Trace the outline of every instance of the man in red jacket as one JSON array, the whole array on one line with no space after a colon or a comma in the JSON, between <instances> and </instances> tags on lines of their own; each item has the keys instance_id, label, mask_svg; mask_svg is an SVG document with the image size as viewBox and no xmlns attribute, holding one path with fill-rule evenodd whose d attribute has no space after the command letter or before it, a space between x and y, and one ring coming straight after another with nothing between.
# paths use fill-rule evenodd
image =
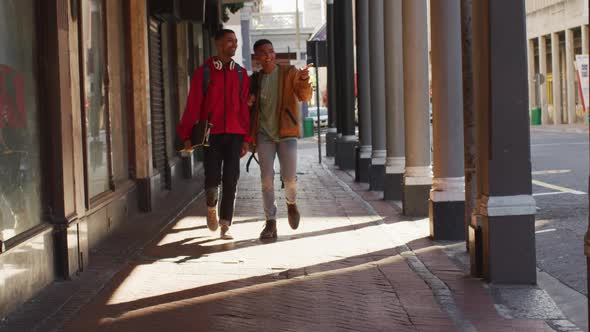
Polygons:
<instances>
[{"instance_id":1,"label":"man in red jacket","mask_svg":"<svg viewBox=\"0 0 590 332\"><path fill-rule=\"evenodd\" d=\"M221 239L234 239L229 231L232 221L236 189L240 173L240 158L247 153L250 140L249 132L250 118L247 102L249 87L249 79L245 70L232 60L237 47L237 39L235 34L232 30L224 29L215 34L216 46L218 55L207 60L204 65L196 69L193 75L185 111L177 129L178 134L184 141L185 149L190 150L192 146L190 139L192 129L196 122L209 120L212 125L209 146L204 148L205 185L207 205L207 226L212 231L216 231L221 224ZM217 218L218 188L222 183L222 195L219 208L220 218Z\"/></svg>"}]
</instances>

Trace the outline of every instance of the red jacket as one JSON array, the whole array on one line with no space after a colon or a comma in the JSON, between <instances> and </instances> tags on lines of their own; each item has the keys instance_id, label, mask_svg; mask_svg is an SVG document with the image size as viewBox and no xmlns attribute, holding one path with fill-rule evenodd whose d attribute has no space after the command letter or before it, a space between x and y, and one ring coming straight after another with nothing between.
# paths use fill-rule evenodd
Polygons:
<instances>
[{"instance_id":1,"label":"red jacket","mask_svg":"<svg viewBox=\"0 0 590 332\"><path fill-rule=\"evenodd\" d=\"M184 113L177 129L177 133L184 140L190 138L192 128L196 122L207 119L210 111L212 114L211 121L212 126L211 134L239 134L244 135L245 141L250 142L249 130L250 124L250 115L247 103L249 88L249 79L246 70L242 68L242 91L240 91L239 75L237 68L230 69L228 64L217 70L214 65L215 58L209 58L204 65L196 69L191 80L191 85ZM203 96L203 86L204 66L210 67L210 72L206 96Z\"/></svg>"}]
</instances>

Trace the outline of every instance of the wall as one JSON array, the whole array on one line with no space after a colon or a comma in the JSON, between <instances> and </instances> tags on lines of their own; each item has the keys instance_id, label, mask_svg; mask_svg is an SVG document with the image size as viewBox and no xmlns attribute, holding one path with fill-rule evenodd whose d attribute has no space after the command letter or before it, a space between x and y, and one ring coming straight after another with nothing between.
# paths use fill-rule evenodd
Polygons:
<instances>
[{"instance_id":1,"label":"wall","mask_svg":"<svg viewBox=\"0 0 590 332\"><path fill-rule=\"evenodd\" d=\"M588 24L588 5L587 0L526 0L527 12L527 38L530 39L571 28L579 27L584 24Z\"/></svg>"}]
</instances>

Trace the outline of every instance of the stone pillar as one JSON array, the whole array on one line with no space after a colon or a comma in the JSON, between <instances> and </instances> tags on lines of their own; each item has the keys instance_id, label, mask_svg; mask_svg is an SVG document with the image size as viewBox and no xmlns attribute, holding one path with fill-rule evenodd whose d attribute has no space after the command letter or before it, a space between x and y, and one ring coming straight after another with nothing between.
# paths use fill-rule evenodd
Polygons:
<instances>
[{"instance_id":1,"label":"stone pillar","mask_svg":"<svg viewBox=\"0 0 590 332\"><path fill-rule=\"evenodd\" d=\"M356 177L356 181L361 182L369 182L369 178L371 163L372 142L371 123L371 92L369 48L369 2L365 0L356 0L356 39L357 71L357 84L358 94L357 103L359 126L359 134L360 144L357 150Z\"/></svg>"},{"instance_id":2,"label":"stone pillar","mask_svg":"<svg viewBox=\"0 0 590 332\"><path fill-rule=\"evenodd\" d=\"M488 281L497 283L536 284L535 227L535 202L532 196L531 175L530 140L528 114L524 110L527 105L525 18L524 1L477 0L473 2L474 42L474 89L477 113L478 149L478 186L479 206L476 218L478 224L482 225L483 273Z\"/></svg>"},{"instance_id":3,"label":"stone pillar","mask_svg":"<svg viewBox=\"0 0 590 332\"><path fill-rule=\"evenodd\" d=\"M582 54L589 54L590 50L590 44L589 35L590 35L589 31L589 27L588 25L584 25L581 27L582 39Z\"/></svg>"},{"instance_id":4,"label":"stone pillar","mask_svg":"<svg viewBox=\"0 0 590 332\"><path fill-rule=\"evenodd\" d=\"M338 105L338 113L340 118L341 130L342 135L338 140L336 144L336 164L342 169L355 169L355 151L357 143L354 120L355 97L354 92L354 66L353 23L353 11L352 0L340 0L334 2L334 31L338 31L338 38L334 38L335 44L335 50L339 50L336 59L336 78Z\"/></svg>"},{"instance_id":5,"label":"stone pillar","mask_svg":"<svg viewBox=\"0 0 590 332\"><path fill-rule=\"evenodd\" d=\"M473 93L473 36L472 13L473 0L461 0L461 19L462 41L463 93L463 121L464 143L464 162L465 184L465 206L464 217L466 238L468 238L469 227L472 222L472 215L476 205L475 203L477 190L476 183L476 161L477 153L476 140L475 113ZM467 242L468 249L471 242ZM478 275L477 271L474 275ZM470 253L473 250L469 249Z\"/></svg>"},{"instance_id":6,"label":"stone pillar","mask_svg":"<svg viewBox=\"0 0 590 332\"><path fill-rule=\"evenodd\" d=\"M131 125L133 134L129 142L134 148L130 162L134 172L138 188L139 209L143 212L150 212L152 208L151 191L151 178L153 170L151 162L152 156L150 126L150 113L149 68L148 25L146 21L147 11L146 2L141 0L132 0L129 4L129 38L130 52L129 56L133 63L129 74L131 79L130 110L133 121Z\"/></svg>"},{"instance_id":7,"label":"stone pillar","mask_svg":"<svg viewBox=\"0 0 590 332\"><path fill-rule=\"evenodd\" d=\"M335 62L334 41L336 37L334 31L333 0L328 0L326 12L327 18L326 27L327 25L327 36L328 58L328 79L327 83L328 95L328 127L326 135L326 156L331 157L335 156L337 133L336 121L337 115L337 96L335 78Z\"/></svg>"},{"instance_id":8,"label":"stone pillar","mask_svg":"<svg viewBox=\"0 0 590 332\"><path fill-rule=\"evenodd\" d=\"M575 99L576 91L575 93L576 85L576 76L574 63L575 59L574 50L574 33L572 29L566 29L566 54L565 58L566 64L566 89L567 103L568 124L572 124L575 123L576 117L576 104Z\"/></svg>"},{"instance_id":9,"label":"stone pillar","mask_svg":"<svg viewBox=\"0 0 590 332\"><path fill-rule=\"evenodd\" d=\"M429 210L431 235L435 240L465 240L465 232L464 211L465 207L464 160L463 150L458 147L464 146L463 135L463 119L461 43L461 13L460 0L431 1L431 10L438 15L431 15L432 69L433 114L434 176L433 185L430 194Z\"/></svg>"},{"instance_id":10,"label":"stone pillar","mask_svg":"<svg viewBox=\"0 0 590 332\"><path fill-rule=\"evenodd\" d=\"M386 106L385 93L385 66L384 33L384 10L383 0L368 0L370 17L369 24L370 63L371 99L371 121L372 147L370 177L370 190L383 190L383 185L385 174L386 144L385 123L386 118L385 111Z\"/></svg>"},{"instance_id":11,"label":"stone pillar","mask_svg":"<svg viewBox=\"0 0 590 332\"><path fill-rule=\"evenodd\" d=\"M534 39L529 39L528 42L527 56L528 60L528 69L529 91L529 112L532 108L537 107L536 87L535 72L535 48Z\"/></svg>"},{"instance_id":12,"label":"stone pillar","mask_svg":"<svg viewBox=\"0 0 590 332\"><path fill-rule=\"evenodd\" d=\"M404 0L402 5L403 25L404 101L405 145L406 166L404 175L403 214L410 216L428 216L429 196L432 183L432 171L430 160L430 134L428 56L427 7L427 0Z\"/></svg>"},{"instance_id":13,"label":"stone pillar","mask_svg":"<svg viewBox=\"0 0 590 332\"><path fill-rule=\"evenodd\" d=\"M561 124L562 101L561 98L561 72L560 49L559 45L560 41L559 34L557 33L551 33L551 53L552 57L553 97L553 124Z\"/></svg>"},{"instance_id":14,"label":"stone pillar","mask_svg":"<svg viewBox=\"0 0 590 332\"><path fill-rule=\"evenodd\" d=\"M386 142L387 151L386 168L384 186L384 199L401 201L402 197L403 183L403 176L405 165L404 132L403 71L403 45L402 40L403 36L402 15L402 0L384 0L385 26L385 45L386 101Z\"/></svg>"},{"instance_id":15,"label":"stone pillar","mask_svg":"<svg viewBox=\"0 0 590 332\"><path fill-rule=\"evenodd\" d=\"M53 247L44 249L53 256L44 266L50 269L55 261L55 271L47 271L47 275L53 275L66 281L78 270L80 253L89 254L80 244L85 240L79 231L88 228L87 223L82 219L85 209L80 212L77 204L84 206L87 198L79 189L78 181L84 183L84 178L79 176L79 165L82 160L82 148L78 145L82 138L80 108L73 96L80 95L79 82L76 78L78 57L76 52L71 53L78 45L77 22L69 20L69 16L64 17L61 13L69 11L68 2L59 1L39 2L38 5L47 19L44 32L47 39L43 45L44 60L52 66L48 69L51 74L41 78L47 94L44 100L43 111L47 112L38 118L43 121L47 131L46 141L40 142L40 148L46 149L45 161L52 166L45 169L46 198L44 202L51 213L47 214L46 219L53 227L52 234L47 236L53 239L46 244ZM24 296L15 286L30 283L22 278L22 283L18 282L8 286L2 285L3 289L2 304L0 312L5 313L7 301L9 306ZM27 265L22 258L29 257L15 252L14 259L20 261L22 265ZM9 249L9 243L0 241L0 252ZM23 273L27 278L36 278L42 272ZM11 262L10 256L4 256L0 265Z\"/></svg>"},{"instance_id":16,"label":"stone pillar","mask_svg":"<svg viewBox=\"0 0 590 332\"><path fill-rule=\"evenodd\" d=\"M547 39L542 35L539 39L539 72L542 78L543 83L539 85L539 93L540 105L542 109L542 124L548 124L549 122L548 102L547 97L547 87L546 83L547 73Z\"/></svg>"},{"instance_id":17,"label":"stone pillar","mask_svg":"<svg viewBox=\"0 0 590 332\"><path fill-rule=\"evenodd\" d=\"M242 36L240 41L242 45L242 53L243 57L242 61L242 65L246 70L253 71L251 57L252 51L250 37L250 20L252 13L252 9L253 3L245 2L244 6L241 10L241 32Z\"/></svg>"}]
</instances>

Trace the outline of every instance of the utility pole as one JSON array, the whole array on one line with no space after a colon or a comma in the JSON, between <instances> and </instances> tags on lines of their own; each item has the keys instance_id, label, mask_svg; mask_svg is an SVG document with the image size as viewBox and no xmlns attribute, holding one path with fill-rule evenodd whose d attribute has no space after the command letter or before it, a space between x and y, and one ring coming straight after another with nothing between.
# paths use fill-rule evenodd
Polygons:
<instances>
[{"instance_id":1,"label":"utility pole","mask_svg":"<svg viewBox=\"0 0 590 332\"><path fill-rule=\"evenodd\" d=\"M300 31L299 12L299 0L296 0L296 19L295 17L296 25L296 46L297 52L296 57L296 61L300 60L301 49L300 40Z\"/></svg>"}]
</instances>

